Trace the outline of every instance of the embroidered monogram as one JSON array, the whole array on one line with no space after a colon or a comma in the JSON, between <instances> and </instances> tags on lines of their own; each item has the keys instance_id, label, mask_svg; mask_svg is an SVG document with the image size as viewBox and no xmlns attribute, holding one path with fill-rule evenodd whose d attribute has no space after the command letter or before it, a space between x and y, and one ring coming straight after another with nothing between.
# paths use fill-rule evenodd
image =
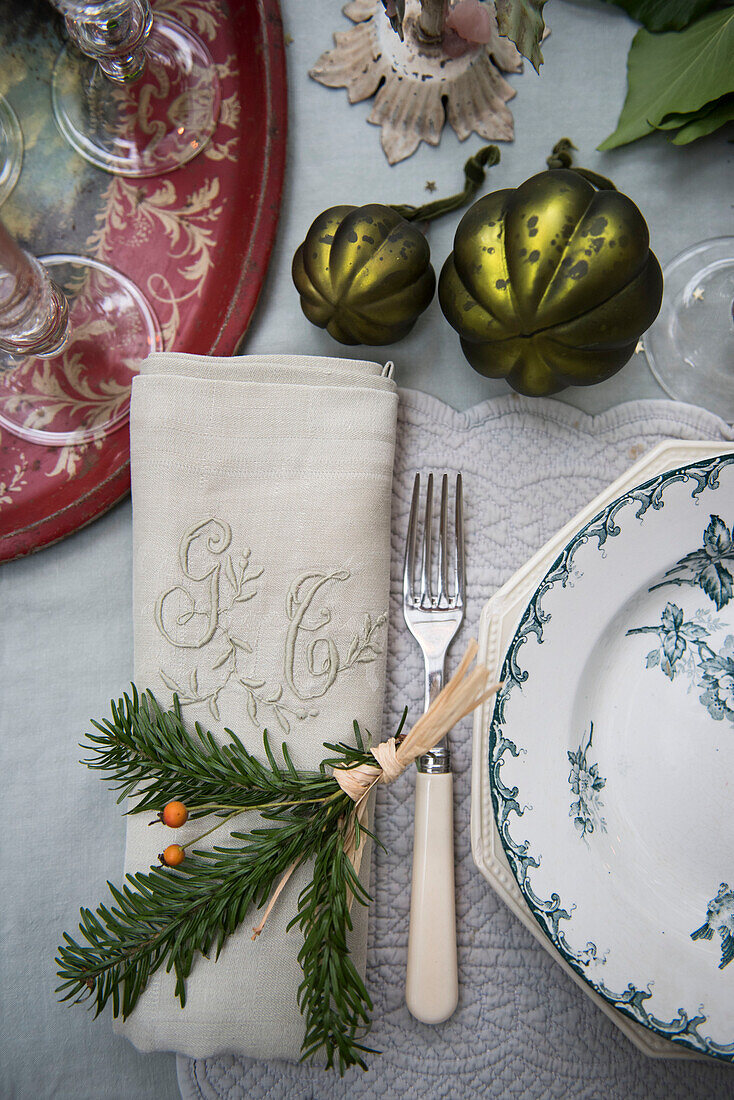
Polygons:
<instances>
[{"instance_id":1,"label":"embroidered monogram","mask_svg":"<svg viewBox=\"0 0 734 1100\"><path fill-rule=\"evenodd\" d=\"M220 602L220 576L222 568L221 560L214 561L208 570L199 573L192 561L197 542L202 541L208 553L218 559L231 545L232 531L228 524L215 520L207 520L192 527L183 537L179 546L179 563L184 577L202 586L209 601L197 606L195 596L182 586L175 586L163 593L156 602L155 621L161 633L170 643L178 648L201 648L211 641L218 627L221 613ZM240 598L248 599L255 595L253 591L242 597L249 560L249 550L239 559L240 575L238 584L231 554L226 558L227 574L235 591L233 603ZM181 629L193 620L205 619L203 630L187 638ZM166 607L176 603L175 595L179 593L185 605L179 613L173 612L168 616L165 611ZM170 633L165 623L167 616L176 632L177 637ZM253 580L263 572L259 571L248 579Z\"/></svg>"},{"instance_id":2,"label":"embroidered monogram","mask_svg":"<svg viewBox=\"0 0 734 1100\"><path fill-rule=\"evenodd\" d=\"M367 663L375 660L382 650L374 637L386 623L386 614L380 614L373 624L369 615L365 615L362 630L352 637L346 658L342 663L335 640L330 635L313 638L305 644L305 660L306 670L312 682L311 686L298 686L295 681L296 652L300 633L314 634L331 624L331 612L323 606L309 622L306 617L313 601L320 589L331 581L347 581L351 575L346 569L327 574L318 572L304 573L293 582L286 598L286 614L290 622L286 636L285 655L285 676L289 687L302 701L319 698L329 690L339 674L359 663Z\"/></svg>"},{"instance_id":3,"label":"embroidered monogram","mask_svg":"<svg viewBox=\"0 0 734 1100\"><path fill-rule=\"evenodd\" d=\"M332 622L332 611L323 605L316 609L326 586L348 582L352 574L346 568L330 572L308 571L299 575L288 590L285 607L287 623L284 647L284 681L295 699L291 703L283 699L283 684L267 687L266 680L245 665L254 648L245 638L239 606L258 596L257 581L264 569L252 566L250 549L231 553L233 534L230 524L212 517L187 529L179 544L178 563L183 579L160 594L153 614L158 631L175 649L207 651L189 674L187 683L178 682L162 668L158 670L164 684L177 695L182 706L205 705L216 720L220 717L219 698L226 689L244 693L247 713L255 727L272 719L287 733L292 721L315 717L319 712L304 705L327 694L339 675L359 664L371 663L384 651L377 638L387 622L386 612L374 619L365 613L361 628L354 633L342 658L334 634L325 630Z\"/></svg>"},{"instance_id":4,"label":"embroidered monogram","mask_svg":"<svg viewBox=\"0 0 734 1100\"><path fill-rule=\"evenodd\" d=\"M181 705L205 704L215 719L220 717L219 698L226 687L235 687L245 694L247 713L254 724L259 725L259 711L268 711L286 733L290 728L290 718L306 719L310 713L301 707L292 707L282 701L282 685L267 690L265 680L245 673L241 666L242 659L252 653L252 646L235 632L232 615L237 606L251 600L258 593L254 583L263 573L263 569L254 569L251 564L251 552L247 547L237 557L228 552L232 541L231 525L217 519L209 519L196 524L185 533L179 545L179 565L185 579L193 583L193 590L180 584L165 591L158 599L155 610L155 622L161 634L173 646L180 649L203 649L216 640L222 645L207 668L203 662L191 671L187 685L179 683L163 670L159 670L162 681L170 690L178 695ZM214 682L200 688L200 676L210 681L213 672L219 673Z\"/></svg>"}]
</instances>

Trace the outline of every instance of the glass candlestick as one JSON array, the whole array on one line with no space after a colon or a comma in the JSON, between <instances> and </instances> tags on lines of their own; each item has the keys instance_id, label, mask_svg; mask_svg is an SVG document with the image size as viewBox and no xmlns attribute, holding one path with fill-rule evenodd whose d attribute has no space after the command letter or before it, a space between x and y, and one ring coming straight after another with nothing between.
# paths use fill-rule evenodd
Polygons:
<instances>
[{"instance_id":1,"label":"glass candlestick","mask_svg":"<svg viewBox=\"0 0 734 1100\"><path fill-rule=\"evenodd\" d=\"M62 134L79 154L103 170L124 176L145 177L172 171L201 153L215 130L220 104L220 88L216 67L204 43L181 23L166 16L151 13L149 0L51 0L52 5L63 14L72 44L63 50L55 65L52 82L52 98L55 117Z\"/></svg>"},{"instance_id":2,"label":"glass candlestick","mask_svg":"<svg viewBox=\"0 0 734 1100\"><path fill-rule=\"evenodd\" d=\"M130 385L142 359L162 347L160 328L151 307L135 284L111 267L93 259L66 254L37 258L20 247L0 222L0 426L25 440L52 446L87 443L99 439L126 422L129 414Z\"/></svg>"},{"instance_id":3,"label":"glass candlestick","mask_svg":"<svg viewBox=\"0 0 734 1100\"><path fill-rule=\"evenodd\" d=\"M4 202L14 187L20 173L23 154L23 144L21 128L14 112L5 98L0 95L0 206Z\"/></svg>"}]
</instances>

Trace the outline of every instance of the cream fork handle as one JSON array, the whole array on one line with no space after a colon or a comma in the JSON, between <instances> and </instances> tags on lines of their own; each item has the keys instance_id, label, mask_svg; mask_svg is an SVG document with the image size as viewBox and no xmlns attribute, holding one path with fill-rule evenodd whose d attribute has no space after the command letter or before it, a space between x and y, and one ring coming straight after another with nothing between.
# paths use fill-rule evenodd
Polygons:
<instances>
[{"instance_id":1,"label":"cream fork handle","mask_svg":"<svg viewBox=\"0 0 734 1100\"><path fill-rule=\"evenodd\" d=\"M414 844L406 988L406 1002L409 1010L416 1019L429 1025L446 1021L455 1011L458 1001L458 979L455 912L453 824L453 777L451 773L432 773L418 772L416 776Z\"/></svg>"}]
</instances>

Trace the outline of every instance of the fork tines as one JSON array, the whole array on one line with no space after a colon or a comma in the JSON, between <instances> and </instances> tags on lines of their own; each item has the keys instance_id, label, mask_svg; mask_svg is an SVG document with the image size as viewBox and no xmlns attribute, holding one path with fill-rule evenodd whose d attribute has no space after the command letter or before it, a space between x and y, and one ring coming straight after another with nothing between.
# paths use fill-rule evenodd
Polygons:
<instances>
[{"instance_id":1,"label":"fork tines","mask_svg":"<svg viewBox=\"0 0 734 1100\"><path fill-rule=\"evenodd\" d=\"M448 478L447 472L442 475L438 538L437 565L434 577L432 556L433 526L433 473L428 475L420 552L420 589L416 592L416 553L418 545L420 474L415 477L406 543L403 583L403 597L406 604L425 609L463 607L465 585L462 479L461 472L456 475L454 538L455 547L451 591L449 589Z\"/></svg>"}]
</instances>

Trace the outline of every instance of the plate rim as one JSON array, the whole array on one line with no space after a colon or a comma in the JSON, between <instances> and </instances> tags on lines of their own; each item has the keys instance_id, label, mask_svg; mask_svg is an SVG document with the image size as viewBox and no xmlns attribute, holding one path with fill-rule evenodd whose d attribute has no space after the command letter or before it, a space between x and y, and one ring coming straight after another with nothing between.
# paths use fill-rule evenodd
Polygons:
<instances>
[{"instance_id":1,"label":"plate rim","mask_svg":"<svg viewBox=\"0 0 734 1100\"><path fill-rule=\"evenodd\" d=\"M523 884L523 874L518 872L518 858L511 846L512 839L503 827L512 809L513 792L498 780L508 796L499 793L496 774L510 745L517 747L509 738L501 736L505 746L497 756L498 729L503 725L503 710L512 688L526 680L513 672L512 659L529 634L535 634L541 641L543 622L537 608L543 594L569 573L575 549L597 536L596 550L601 550L608 539L620 535L622 528L615 525L614 518L622 509L636 502L639 508L632 515L640 519L650 508L661 509L664 491L675 482L697 480L690 497L697 497L708 488L717 489L718 472L734 463L734 451L730 446L724 452L661 471L627 488L587 519L575 529L534 585L503 656L500 677L507 684L492 703L486 723L488 753L481 766L488 769L493 820L511 875L519 889L528 912L540 931L542 941L548 943L583 985L612 1008L659 1037L692 1051L730 1064L734 1059L734 1039L723 1047L700 1035L697 1030L706 1018L679 1008L679 1015L667 1023L649 1015L643 1004L653 993L636 989L631 983L623 994L615 994L601 983L596 984L564 945L563 936L554 935L547 918L561 909L560 897L551 911L535 903ZM556 932L561 918L560 914L555 924Z\"/></svg>"}]
</instances>

